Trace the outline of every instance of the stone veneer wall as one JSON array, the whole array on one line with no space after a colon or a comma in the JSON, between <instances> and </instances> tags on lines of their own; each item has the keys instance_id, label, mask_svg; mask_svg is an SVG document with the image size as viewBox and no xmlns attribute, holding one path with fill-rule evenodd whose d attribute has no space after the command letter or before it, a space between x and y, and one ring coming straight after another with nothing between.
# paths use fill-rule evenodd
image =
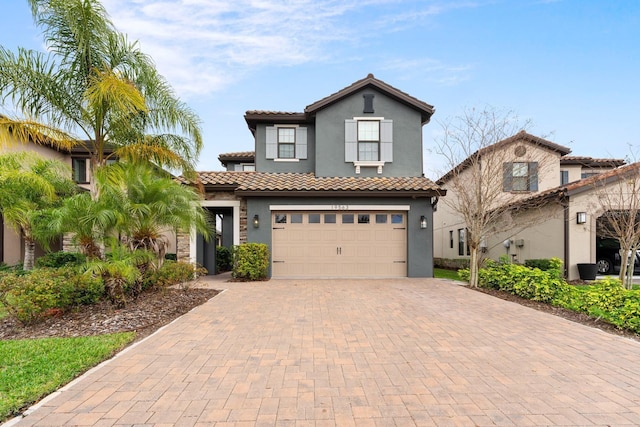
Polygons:
<instances>
[{"instance_id":1,"label":"stone veneer wall","mask_svg":"<svg viewBox=\"0 0 640 427\"><path fill-rule=\"evenodd\" d=\"M205 200L210 201L240 201L240 230L239 243L246 243L247 239L247 205L246 200L236 196L233 192L212 192L205 195ZM177 260L189 262L190 260L190 237L189 233L178 233L177 238Z\"/></svg>"}]
</instances>

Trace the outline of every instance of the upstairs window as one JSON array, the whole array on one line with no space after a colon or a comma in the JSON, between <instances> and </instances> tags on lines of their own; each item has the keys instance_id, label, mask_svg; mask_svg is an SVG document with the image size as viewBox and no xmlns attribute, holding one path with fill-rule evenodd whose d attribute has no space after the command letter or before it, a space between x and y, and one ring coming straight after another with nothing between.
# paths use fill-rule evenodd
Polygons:
<instances>
[{"instance_id":1,"label":"upstairs window","mask_svg":"<svg viewBox=\"0 0 640 427\"><path fill-rule=\"evenodd\" d=\"M277 127L278 147L278 158L285 159L295 159L295 128Z\"/></svg>"},{"instance_id":2,"label":"upstairs window","mask_svg":"<svg viewBox=\"0 0 640 427\"><path fill-rule=\"evenodd\" d=\"M72 166L73 180L77 183L88 183L87 176L87 158L72 158Z\"/></svg>"},{"instance_id":3,"label":"upstairs window","mask_svg":"<svg viewBox=\"0 0 640 427\"><path fill-rule=\"evenodd\" d=\"M299 159L307 159L307 129L304 127L300 127L292 125L282 126L270 126L266 127L266 159L289 161L296 161Z\"/></svg>"},{"instance_id":4,"label":"upstairs window","mask_svg":"<svg viewBox=\"0 0 640 427\"><path fill-rule=\"evenodd\" d=\"M358 161L379 161L380 159L379 155L380 141L380 121L357 121L358 137Z\"/></svg>"},{"instance_id":5,"label":"upstairs window","mask_svg":"<svg viewBox=\"0 0 640 427\"><path fill-rule=\"evenodd\" d=\"M359 173L360 167L378 167L378 173L382 173L382 166L386 163L393 161L393 122L380 117L365 117L358 118L345 120L345 162L353 162L356 169L356 173Z\"/></svg>"},{"instance_id":6,"label":"upstairs window","mask_svg":"<svg viewBox=\"0 0 640 427\"><path fill-rule=\"evenodd\" d=\"M517 192L538 191L538 162L510 162L503 164L503 190L506 192Z\"/></svg>"},{"instance_id":7,"label":"upstairs window","mask_svg":"<svg viewBox=\"0 0 640 427\"><path fill-rule=\"evenodd\" d=\"M568 184L569 180L569 171L565 170L561 170L560 173L561 178L560 179L561 182L560 185L564 185Z\"/></svg>"}]
</instances>

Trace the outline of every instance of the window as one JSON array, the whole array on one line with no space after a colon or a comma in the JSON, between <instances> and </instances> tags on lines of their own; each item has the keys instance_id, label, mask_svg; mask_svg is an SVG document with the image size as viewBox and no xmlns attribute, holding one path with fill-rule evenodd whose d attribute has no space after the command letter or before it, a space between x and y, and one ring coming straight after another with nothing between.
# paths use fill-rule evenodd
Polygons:
<instances>
[{"instance_id":1,"label":"window","mask_svg":"<svg viewBox=\"0 0 640 427\"><path fill-rule=\"evenodd\" d=\"M593 176L598 175L598 172L582 172L581 175L581 179L589 178L589 177Z\"/></svg>"},{"instance_id":2,"label":"window","mask_svg":"<svg viewBox=\"0 0 640 427\"><path fill-rule=\"evenodd\" d=\"M376 223L379 224L386 224L387 222L387 214L376 214Z\"/></svg>"},{"instance_id":3,"label":"window","mask_svg":"<svg viewBox=\"0 0 640 427\"><path fill-rule=\"evenodd\" d=\"M278 138L277 142L278 146L278 158L283 159L291 159L295 158L295 128L280 127L276 129L278 132L277 134Z\"/></svg>"},{"instance_id":4,"label":"window","mask_svg":"<svg viewBox=\"0 0 640 427\"><path fill-rule=\"evenodd\" d=\"M465 254L465 229L458 229L458 255L460 256L464 256Z\"/></svg>"},{"instance_id":5,"label":"window","mask_svg":"<svg viewBox=\"0 0 640 427\"><path fill-rule=\"evenodd\" d=\"M561 181L560 185L564 185L568 184L569 180L569 172L565 170L561 170L560 173L560 181Z\"/></svg>"},{"instance_id":6,"label":"window","mask_svg":"<svg viewBox=\"0 0 640 427\"><path fill-rule=\"evenodd\" d=\"M241 164L241 170L244 171L255 171L255 164L251 164L247 163L248 164Z\"/></svg>"},{"instance_id":7,"label":"window","mask_svg":"<svg viewBox=\"0 0 640 427\"><path fill-rule=\"evenodd\" d=\"M275 218L274 220L276 224L286 224L287 222L287 215L285 214L275 214Z\"/></svg>"},{"instance_id":8,"label":"window","mask_svg":"<svg viewBox=\"0 0 640 427\"><path fill-rule=\"evenodd\" d=\"M291 214L290 216L290 220L292 224L301 224L302 222L302 214Z\"/></svg>"},{"instance_id":9,"label":"window","mask_svg":"<svg viewBox=\"0 0 640 427\"><path fill-rule=\"evenodd\" d=\"M87 159L81 158L72 158L72 164L73 180L77 183L84 183L88 182L87 177Z\"/></svg>"},{"instance_id":10,"label":"window","mask_svg":"<svg viewBox=\"0 0 640 427\"><path fill-rule=\"evenodd\" d=\"M449 233L450 244L450 248L453 249L454 247L454 238L453 234L454 234L453 230L450 230Z\"/></svg>"},{"instance_id":11,"label":"window","mask_svg":"<svg viewBox=\"0 0 640 427\"><path fill-rule=\"evenodd\" d=\"M403 224L403 215L401 214L391 214L391 223L394 224Z\"/></svg>"},{"instance_id":12,"label":"window","mask_svg":"<svg viewBox=\"0 0 640 427\"><path fill-rule=\"evenodd\" d=\"M294 125L288 125L284 126L266 126L265 131L266 148L265 155L266 159L289 161L297 161L300 159L307 159L307 128Z\"/></svg>"},{"instance_id":13,"label":"window","mask_svg":"<svg viewBox=\"0 0 640 427\"><path fill-rule=\"evenodd\" d=\"M354 215L352 214L342 214L342 223L345 224L353 224L354 222Z\"/></svg>"},{"instance_id":14,"label":"window","mask_svg":"<svg viewBox=\"0 0 640 427\"><path fill-rule=\"evenodd\" d=\"M308 223L311 224L319 224L320 222L320 214L308 214Z\"/></svg>"},{"instance_id":15,"label":"window","mask_svg":"<svg viewBox=\"0 0 640 427\"><path fill-rule=\"evenodd\" d=\"M503 164L503 190L511 192L536 191L538 190L538 162L510 162Z\"/></svg>"},{"instance_id":16,"label":"window","mask_svg":"<svg viewBox=\"0 0 640 427\"><path fill-rule=\"evenodd\" d=\"M370 215L368 214L359 214L358 217L358 224L369 224L370 222Z\"/></svg>"},{"instance_id":17,"label":"window","mask_svg":"<svg viewBox=\"0 0 640 427\"><path fill-rule=\"evenodd\" d=\"M353 162L357 165L358 162L393 162L393 120L385 120L383 117L367 118L362 117L345 120L345 162ZM364 166L374 166L365 164Z\"/></svg>"},{"instance_id":18,"label":"window","mask_svg":"<svg viewBox=\"0 0 640 427\"><path fill-rule=\"evenodd\" d=\"M380 133L380 122L376 120L377 121L358 121L358 161L379 161Z\"/></svg>"},{"instance_id":19,"label":"window","mask_svg":"<svg viewBox=\"0 0 640 427\"><path fill-rule=\"evenodd\" d=\"M325 214L324 217L324 223L327 224L335 224L336 222L336 214Z\"/></svg>"}]
</instances>

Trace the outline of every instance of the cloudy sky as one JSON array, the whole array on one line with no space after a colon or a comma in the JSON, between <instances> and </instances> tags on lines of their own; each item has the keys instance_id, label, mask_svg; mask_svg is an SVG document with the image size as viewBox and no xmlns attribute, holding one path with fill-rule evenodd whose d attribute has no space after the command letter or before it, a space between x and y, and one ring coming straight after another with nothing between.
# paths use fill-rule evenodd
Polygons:
<instances>
[{"instance_id":1,"label":"cloudy sky","mask_svg":"<svg viewBox=\"0 0 640 427\"><path fill-rule=\"evenodd\" d=\"M640 111L640 2L634 0L178 0L102 0L117 28L141 44L141 49L153 57L161 73L168 79L182 99L198 112L204 124L205 148L199 162L199 170L221 170L217 157L220 152L253 150L253 139L243 119L244 111L257 109L301 112L304 107L370 74L436 107L432 122L424 127L425 175L436 178L442 163L431 149L441 130L440 123L460 113L462 109L491 107L515 111L523 121L531 120L530 132L571 148L574 155L601 157L625 157L633 146L640 146L637 128ZM5 18L0 30L0 44L12 50L19 46L43 50L40 32L33 25L26 0L12 0L3 5Z\"/></svg>"}]
</instances>

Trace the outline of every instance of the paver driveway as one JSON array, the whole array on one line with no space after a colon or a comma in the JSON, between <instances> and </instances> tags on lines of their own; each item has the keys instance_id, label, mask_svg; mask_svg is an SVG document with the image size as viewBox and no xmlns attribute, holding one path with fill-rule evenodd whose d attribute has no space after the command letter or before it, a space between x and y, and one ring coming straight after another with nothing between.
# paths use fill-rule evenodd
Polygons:
<instances>
[{"instance_id":1,"label":"paver driveway","mask_svg":"<svg viewBox=\"0 0 640 427\"><path fill-rule=\"evenodd\" d=\"M640 342L614 336L437 279L403 279L395 280L275 280L259 283L223 283L228 290L113 360L90 373L29 414L18 425L89 425L316 426L542 425L640 425Z\"/></svg>"}]
</instances>

